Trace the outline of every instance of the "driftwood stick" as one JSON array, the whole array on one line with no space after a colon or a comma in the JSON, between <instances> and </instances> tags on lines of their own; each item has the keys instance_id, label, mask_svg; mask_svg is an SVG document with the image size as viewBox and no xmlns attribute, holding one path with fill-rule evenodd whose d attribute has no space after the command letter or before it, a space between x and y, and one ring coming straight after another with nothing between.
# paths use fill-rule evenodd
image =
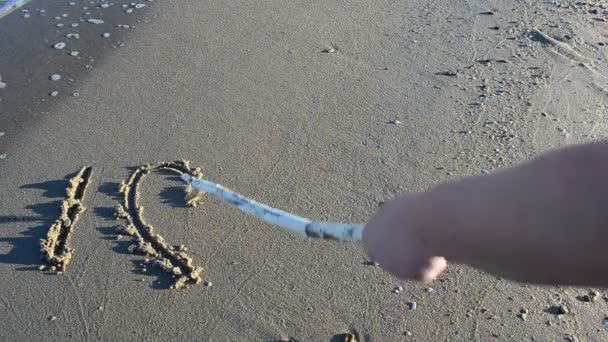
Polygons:
<instances>
[{"instance_id":1,"label":"driftwood stick","mask_svg":"<svg viewBox=\"0 0 608 342\"><path fill-rule=\"evenodd\" d=\"M207 193L220 200L228 203L244 212L255 216L259 219L268 223L286 228L307 237L325 239L330 239L344 241L354 241L361 240L364 224L345 224L321 222L316 222L269 206L246 197L230 190L221 185L208 181L200 179L196 179L185 173L182 177L184 181L191 185L194 190Z\"/></svg>"}]
</instances>

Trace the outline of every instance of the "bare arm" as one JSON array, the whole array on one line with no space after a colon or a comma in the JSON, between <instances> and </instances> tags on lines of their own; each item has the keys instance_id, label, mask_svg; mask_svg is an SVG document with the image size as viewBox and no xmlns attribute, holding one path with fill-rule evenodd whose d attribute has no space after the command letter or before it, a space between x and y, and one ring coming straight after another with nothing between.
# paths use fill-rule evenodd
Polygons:
<instances>
[{"instance_id":1,"label":"bare arm","mask_svg":"<svg viewBox=\"0 0 608 342\"><path fill-rule=\"evenodd\" d=\"M550 153L518 167L488 176L473 177L442 185L428 192L396 198L383 207L368 224L364 232L364 240L372 257L388 270L402 277L432 280L445 268L445 261L468 264L491 273L520 281L547 284L608 286L608 144L596 144L571 147Z\"/></svg>"}]
</instances>

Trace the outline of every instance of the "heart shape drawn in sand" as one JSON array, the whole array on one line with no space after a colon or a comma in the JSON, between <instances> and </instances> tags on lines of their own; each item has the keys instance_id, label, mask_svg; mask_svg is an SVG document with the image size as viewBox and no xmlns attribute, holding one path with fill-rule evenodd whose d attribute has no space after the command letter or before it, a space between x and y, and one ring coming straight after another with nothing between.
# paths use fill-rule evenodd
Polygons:
<instances>
[{"instance_id":1,"label":"heart shape drawn in sand","mask_svg":"<svg viewBox=\"0 0 608 342\"><path fill-rule=\"evenodd\" d=\"M202 268L194 266L192 258L188 256L186 247L181 245L177 248L167 243L162 236L154 232L154 227L146 223L143 216L144 208L138 204L140 183L143 178L153 171L167 171L182 176L187 174L196 179L201 179L203 175L200 168L190 168L190 161L176 161L172 162L162 162L154 164L147 164L136 169L127 181L121 182L119 190L123 197L123 202L117 206L115 211L116 219L124 220L124 225L120 228L119 233L134 237L136 244L134 251L154 258L152 263L173 276L175 281L171 288L180 289L192 284L198 284L202 282ZM199 191L193 191L190 186L186 186L186 196L185 200L187 206L195 207L202 198L203 193Z\"/></svg>"}]
</instances>

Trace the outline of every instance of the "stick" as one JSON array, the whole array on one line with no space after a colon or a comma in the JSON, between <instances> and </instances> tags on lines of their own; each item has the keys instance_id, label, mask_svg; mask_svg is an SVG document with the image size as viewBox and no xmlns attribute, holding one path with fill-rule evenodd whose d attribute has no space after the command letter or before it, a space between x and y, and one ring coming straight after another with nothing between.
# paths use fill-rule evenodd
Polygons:
<instances>
[{"instance_id":1,"label":"stick","mask_svg":"<svg viewBox=\"0 0 608 342\"><path fill-rule=\"evenodd\" d=\"M10 0L6 1L4 0L0 0L0 18L1 18L9 14L13 11L20 7L21 7L30 2L30 0Z\"/></svg>"},{"instance_id":2,"label":"stick","mask_svg":"<svg viewBox=\"0 0 608 342\"><path fill-rule=\"evenodd\" d=\"M195 189L209 194L236 207L244 212L255 216L259 219L268 223L286 228L297 233L311 238L330 239L344 241L356 241L361 240L364 224L343 224L314 221L274 208L234 192L218 184L208 181L200 179L195 179L185 173L181 178Z\"/></svg>"}]
</instances>

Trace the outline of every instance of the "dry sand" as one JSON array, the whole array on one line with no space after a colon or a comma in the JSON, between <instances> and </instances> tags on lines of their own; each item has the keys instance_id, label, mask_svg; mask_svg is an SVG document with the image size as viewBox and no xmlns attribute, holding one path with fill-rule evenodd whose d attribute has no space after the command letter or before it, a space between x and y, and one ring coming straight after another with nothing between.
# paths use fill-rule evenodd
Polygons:
<instances>
[{"instance_id":1,"label":"dry sand","mask_svg":"<svg viewBox=\"0 0 608 342\"><path fill-rule=\"evenodd\" d=\"M173 245L184 244L213 286L194 286L181 290L167 290L172 281L165 273L145 269L144 257L128 253L129 240L117 240L113 209L121 198L117 185L139 164L186 158L204 167L205 177L264 202L311 218L363 223L384 199L395 193L419 191L455 177L488 172L508 166L556 146L599 139L606 135L605 105L607 68L604 1L582 4L566 1L343 1L146 1L143 8L76 0L34 1L23 8L29 10L29 19L19 10L0 20L0 74L6 86L0 90L0 308L0 340L92 341L97 340L328 341L335 335L353 332L365 341L515 341L608 340L608 333L602 322L608 309L602 293L593 303L577 299L591 289L525 286L456 266L432 286L400 281L369 264L360 245L306 240L262 223L210 198L197 208L184 207L181 183L172 176L152 174L146 180L140 201L146 209L146 220ZM66 273L52 276L37 270L41 260L38 243L58 216L70 175L82 165L92 165L95 175L87 191L86 208L70 241L75 253ZM559 315L559 305L567 306L569 314ZM61 50L52 47L61 41L67 45Z\"/></svg>"}]
</instances>

